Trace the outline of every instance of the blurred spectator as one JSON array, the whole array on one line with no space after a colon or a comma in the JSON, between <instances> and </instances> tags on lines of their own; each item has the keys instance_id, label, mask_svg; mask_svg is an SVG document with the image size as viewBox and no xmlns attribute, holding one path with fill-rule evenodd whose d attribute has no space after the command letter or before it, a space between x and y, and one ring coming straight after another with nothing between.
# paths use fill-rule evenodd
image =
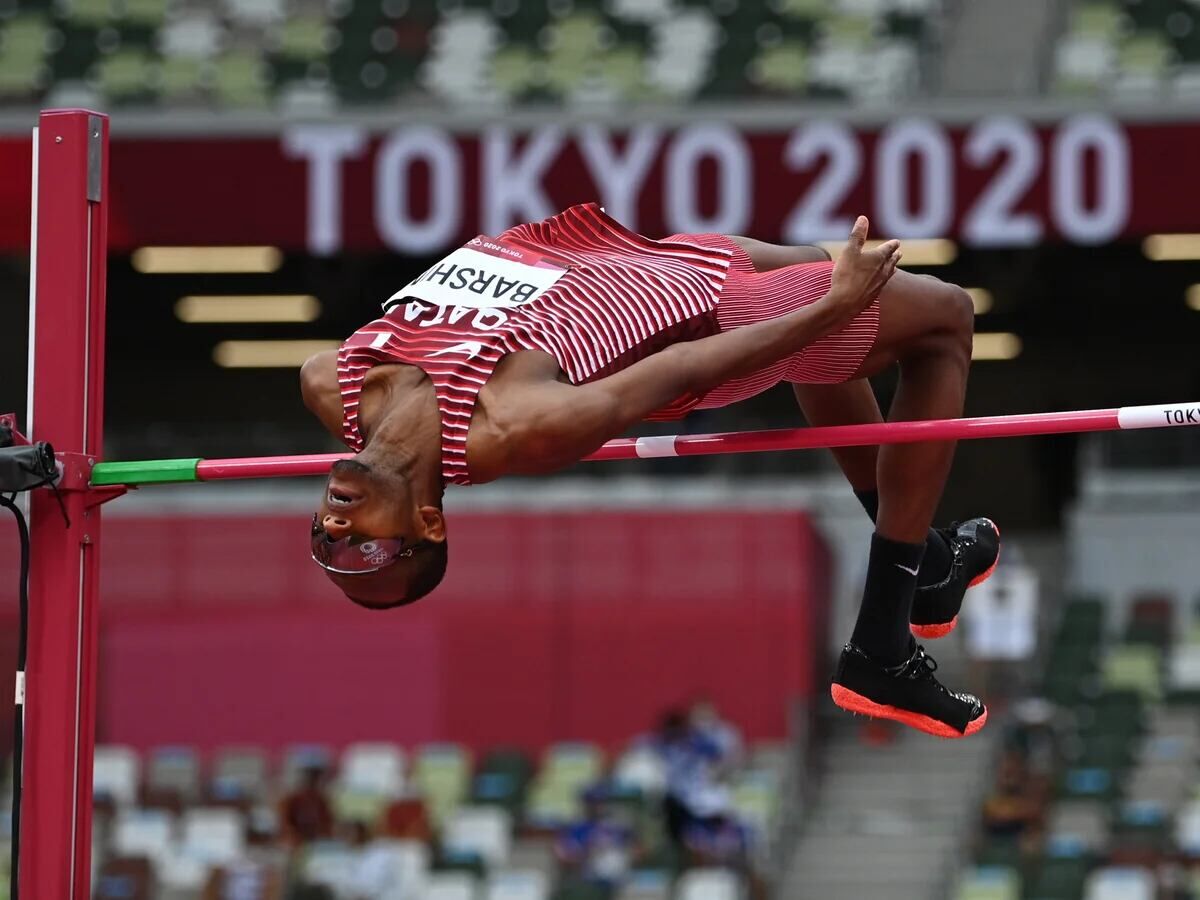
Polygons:
<instances>
[{"instance_id":1,"label":"blurred spectator","mask_svg":"<svg viewBox=\"0 0 1200 900\"><path fill-rule=\"evenodd\" d=\"M750 829L729 815L719 815L703 819L693 819L683 831L683 843L693 865L735 868L743 868L748 862L752 836Z\"/></svg>"},{"instance_id":2,"label":"blurred spectator","mask_svg":"<svg viewBox=\"0 0 1200 900\"><path fill-rule=\"evenodd\" d=\"M302 785L284 798L282 806L283 828L288 839L294 843L301 844L330 837L333 829L333 814L327 797L323 788L324 770L318 767L304 769Z\"/></svg>"},{"instance_id":3,"label":"blurred spectator","mask_svg":"<svg viewBox=\"0 0 1200 900\"><path fill-rule=\"evenodd\" d=\"M1023 757L1019 752L1008 751L1002 757L998 767L994 786L984 805L983 812L984 828L987 835L993 838L1012 838L1023 841L1032 834L1040 818L1040 805L1035 792L1030 789Z\"/></svg>"},{"instance_id":4,"label":"blurred spectator","mask_svg":"<svg viewBox=\"0 0 1200 900\"><path fill-rule=\"evenodd\" d=\"M1027 783L1043 793L1048 792L1060 762L1059 735L1056 726L1057 709L1053 704L1043 699L1032 697L1015 702L1012 709L1013 724L1010 742L1023 755Z\"/></svg>"},{"instance_id":5,"label":"blurred spectator","mask_svg":"<svg viewBox=\"0 0 1200 900\"><path fill-rule=\"evenodd\" d=\"M710 698L700 696L694 700L689 710L689 723L692 729L712 742L721 750L721 762L724 767L734 767L742 761L743 742L740 732L735 725L721 718L715 705Z\"/></svg>"},{"instance_id":6,"label":"blurred spectator","mask_svg":"<svg viewBox=\"0 0 1200 900\"><path fill-rule=\"evenodd\" d=\"M1021 564L1014 548L1009 553L1009 562L1001 564L991 578L971 590L971 603L965 605L961 614L972 665L971 690L986 699L996 708L1001 708L1006 700L1021 693L1025 688L1026 662L1035 650L1037 625L1038 579L1033 570Z\"/></svg>"},{"instance_id":7,"label":"blurred spectator","mask_svg":"<svg viewBox=\"0 0 1200 900\"><path fill-rule=\"evenodd\" d=\"M632 827L620 817L607 801L608 797L606 790L598 785L585 792L583 798L585 810L583 821L562 828L555 845L555 853L561 865L579 880L615 887L628 872L640 853Z\"/></svg>"},{"instance_id":8,"label":"blurred spectator","mask_svg":"<svg viewBox=\"0 0 1200 900\"><path fill-rule=\"evenodd\" d=\"M418 795L398 799L389 805L385 818L385 826L386 834L393 839L415 840L431 844L433 840L433 830L424 800Z\"/></svg>"},{"instance_id":9,"label":"blurred spectator","mask_svg":"<svg viewBox=\"0 0 1200 900\"><path fill-rule=\"evenodd\" d=\"M767 896L766 886L758 876L752 864L751 854L753 837L751 829L731 815L718 815L705 819L693 819L683 831L683 844L689 865L707 868L726 868L738 872L745 880L751 900L758 900Z\"/></svg>"},{"instance_id":10,"label":"blurred spectator","mask_svg":"<svg viewBox=\"0 0 1200 900\"><path fill-rule=\"evenodd\" d=\"M667 778L667 786L663 801L667 832L676 846L682 846L684 833L695 822L726 814L730 810L731 800L729 789L719 780L725 757L724 748L706 732L691 727L687 718L680 711L670 711L663 716L654 745L664 762Z\"/></svg>"}]
</instances>

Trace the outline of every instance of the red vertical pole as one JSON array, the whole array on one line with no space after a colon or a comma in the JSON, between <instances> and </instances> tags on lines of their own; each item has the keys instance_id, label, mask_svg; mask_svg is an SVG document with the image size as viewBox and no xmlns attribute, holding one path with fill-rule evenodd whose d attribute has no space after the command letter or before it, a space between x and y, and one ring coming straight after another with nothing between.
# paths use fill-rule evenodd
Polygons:
<instances>
[{"instance_id":1,"label":"red vertical pole","mask_svg":"<svg viewBox=\"0 0 1200 900\"><path fill-rule=\"evenodd\" d=\"M92 770L95 722L99 508L79 486L79 472L64 472L63 508L50 490L35 490L30 497L31 560L28 659L25 680L25 747L19 874L22 899L88 900L90 893ZM30 380L29 434L35 439L49 441L57 451L99 458L102 442L108 151L108 118L85 110L44 110L34 133L34 197L31 241Z\"/></svg>"}]
</instances>

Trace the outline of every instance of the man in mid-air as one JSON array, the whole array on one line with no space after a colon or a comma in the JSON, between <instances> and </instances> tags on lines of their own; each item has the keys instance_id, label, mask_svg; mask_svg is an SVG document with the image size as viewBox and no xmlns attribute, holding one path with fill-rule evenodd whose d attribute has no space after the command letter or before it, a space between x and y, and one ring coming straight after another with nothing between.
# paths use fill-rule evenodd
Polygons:
<instances>
[{"instance_id":1,"label":"man in mid-air","mask_svg":"<svg viewBox=\"0 0 1200 900\"><path fill-rule=\"evenodd\" d=\"M490 237L478 237L444 258L384 302L385 315L356 331L340 349L309 358L301 372L303 399L322 424L357 453L334 465L312 527L312 556L352 601L376 610L412 603L436 588L446 569L449 548L442 501L445 484L480 484L508 474L547 474L576 462L642 419L678 418L690 410L724 406L787 380L811 426L883 421L867 378L897 363L901 378L889 415L892 421L958 417L962 414L973 332L973 305L963 289L896 269L902 254L897 240L867 247L868 221L859 217L836 264L819 248L776 246L741 237L686 233L655 241L627 230L592 203ZM875 524L861 611L833 678L832 699L846 710L896 720L944 738L971 735L986 723L986 708L976 697L947 690L933 675L936 665L912 637L942 637L954 627L965 589L989 576L999 554L999 533L988 519L974 519L947 529L930 529L953 456L953 443L927 442L837 450L834 455Z\"/></svg>"}]
</instances>

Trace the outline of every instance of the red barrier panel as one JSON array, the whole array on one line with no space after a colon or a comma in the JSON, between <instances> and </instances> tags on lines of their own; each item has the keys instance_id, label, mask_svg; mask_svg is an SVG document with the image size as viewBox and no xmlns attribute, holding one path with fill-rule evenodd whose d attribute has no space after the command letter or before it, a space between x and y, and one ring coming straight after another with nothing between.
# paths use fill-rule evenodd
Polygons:
<instances>
[{"instance_id":1,"label":"red barrier panel","mask_svg":"<svg viewBox=\"0 0 1200 900\"><path fill-rule=\"evenodd\" d=\"M793 511L476 513L451 515L451 572L437 593L408 609L378 613L353 607L308 561L303 523L295 516L240 518L235 529L254 538L230 545L227 524L201 517L110 519L102 580L102 633L98 740L140 746L180 741L206 748L247 741L273 747L307 739L338 745L355 740L384 739L409 744L438 739L460 740L478 748L509 741L534 748L565 738L590 739L613 747L649 727L664 708L706 693L754 739L784 737L788 699L812 694L823 640L826 570L824 547L805 515Z\"/></svg>"}]
</instances>

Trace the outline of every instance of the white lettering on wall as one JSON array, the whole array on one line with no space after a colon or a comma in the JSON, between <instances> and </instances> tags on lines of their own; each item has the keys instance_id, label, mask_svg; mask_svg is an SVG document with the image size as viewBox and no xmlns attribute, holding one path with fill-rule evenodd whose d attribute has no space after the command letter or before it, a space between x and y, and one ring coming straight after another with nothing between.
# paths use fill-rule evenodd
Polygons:
<instances>
[{"instance_id":1,"label":"white lettering on wall","mask_svg":"<svg viewBox=\"0 0 1200 900\"><path fill-rule=\"evenodd\" d=\"M748 229L753 192L753 175L745 139L728 125L700 124L688 127L679 132L669 147L666 158L665 211L667 232L738 234ZM699 209L699 165L707 157L715 162L718 172L715 210L706 216Z\"/></svg>"},{"instance_id":2,"label":"white lettering on wall","mask_svg":"<svg viewBox=\"0 0 1200 900\"><path fill-rule=\"evenodd\" d=\"M330 255L342 248L342 219L343 201L342 164L345 159L361 155L367 141L362 130L350 127L301 126L285 130L282 142L286 157L304 159L307 163L306 245L309 252L318 255Z\"/></svg>"},{"instance_id":3,"label":"white lettering on wall","mask_svg":"<svg viewBox=\"0 0 1200 900\"><path fill-rule=\"evenodd\" d=\"M837 209L847 196L860 176L862 168L862 151L860 142L847 125L841 122L831 120L815 122L793 132L785 150L785 161L790 171L807 171L824 159L827 163L789 214L783 225L783 238L789 244L800 244L846 237L852 225L852 216L837 216Z\"/></svg>"},{"instance_id":4,"label":"white lettering on wall","mask_svg":"<svg viewBox=\"0 0 1200 900\"><path fill-rule=\"evenodd\" d=\"M874 235L904 238L940 237L948 234L952 219L954 160L949 140L943 127L925 119L905 119L889 125L881 135L876 151L874 183L877 197L878 227L873 228ZM909 196L913 186L907 174L909 157L916 157L920 171L919 192L910 205Z\"/></svg>"},{"instance_id":5,"label":"white lettering on wall","mask_svg":"<svg viewBox=\"0 0 1200 900\"><path fill-rule=\"evenodd\" d=\"M1069 239L1082 244L1097 244L1112 240L1122 232L1128 220L1130 209L1130 174L1128 138L1124 130L1111 119L1100 115L1086 114L1070 118L1061 125L1054 137L1050 175L1051 187L1051 215L1057 228ZM1088 207L1086 187L1086 161L1089 154L1094 154L1096 163L1095 205Z\"/></svg>"},{"instance_id":6,"label":"white lettering on wall","mask_svg":"<svg viewBox=\"0 0 1200 900\"><path fill-rule=\"evenodd\" d=\"M487 129L482 138L482 169L481 176L483 232L495 236L514 224L541 220L559 211L545 194L544 177L561 150L564 141L562 130L557 127L546 127L533 130L520 151L514 151L512 133L506 126Z\"/></svg>"},{"instance_id":7,"label":"white lettering on wall","mask_svg":"<svg viewBox=\"0 0 1200 900\"><path fill-rule=\"evenodd\" d=\"M461 228L462 168L460 152L453 138L442 130L428 125L393 130L381 147L375 160L375 223L381 238L388 247L399 252L427 253L439 250L450 244ZM416 219L412 209L412 193L409 189L412 166L421 161L428 167L429 209L423 219Z\"/></svg>"},{"instance_id":8,"label":"white lettering on wall","mask_svg":"<svg viewBox=\"0 0 1200 900\"><path fill-rule=\"evenodd\" d=\"M660 130L652 125L639 125L630 132L623 151L618 151L608 131L600 126L588 125L581 127L578 134L579 149L588 167L591 176L599 191L601 203L607 213L632 230L638 230L638 198L661 141Z\"/></svg>"},{"instance_id":9,"label":"white lettering on wall","mask_svg":"<svg viewBox=\"0 0 1200 900\"><path fill-rule=\"evenodd\" d=\"M1029 191L1040 171L1042 159L1041 146L1031 126L1024 120L1009 116L996 116L986 119L971 129L964 143L963 152L965 160L972 167L984 168L1003 156L1003 161L964 218L962 229L964 240L978 246L1030 245L1041 239L1044 231L1043 223L1032 212L1020 212L1015 209Z\"/></svg>"},{"instance_id":10,"label":"white lettering on wall","mask_svg":"<svg viewBox=\"0 0 1200 900\"><path fill-rule=\"evenodd\" d=\"M395 251L417 255L446 252L465 236L482 232L497 235L514 223L540 220L561 210L565 204L594 198L579 192L579 183L596 186L595 196L612 216L635 230L740 233L756 226L765 238L797 243L843 238L855 214L871 216L873 237L930 237L956 234L973 246L1032 246L1053 232L1076 244L1098 244L1118 238L1129 225L1135 187L1130 136L1118 120L1084 113L1044 130L1021 118L995 115L966 126L959 144L946 125L917 118L895 120L875 138L839 121L813 121L787 134L782 154L756 171L755 136L719 123L699 123L672 131L651 122L630 128L627 134L588 124L569 133L555 124L525 132L500 126L478 133L479 154L464 151L464 138L447 129L418 125L383 134L373 157L368 133L356 127L299 126L283 131L281 154L303 164L304 240L309 253L327 255L339 252L347 242L347 219L359 226L371 201L377 240ZM645 192L662 190L662 221L639 221L639 202ZM369 164L374 176L368 193L347 194L347 184L362 185L358 174ZM778 183L790 181L805 184L798 196L780 197ZM570 139L578 154L558 167ZM429 207L414 202L428 187ZM465 220L467 209L478 209L478 219ZM375 241L355 233L365 246Z\"/></svg>"}]
</instances>

